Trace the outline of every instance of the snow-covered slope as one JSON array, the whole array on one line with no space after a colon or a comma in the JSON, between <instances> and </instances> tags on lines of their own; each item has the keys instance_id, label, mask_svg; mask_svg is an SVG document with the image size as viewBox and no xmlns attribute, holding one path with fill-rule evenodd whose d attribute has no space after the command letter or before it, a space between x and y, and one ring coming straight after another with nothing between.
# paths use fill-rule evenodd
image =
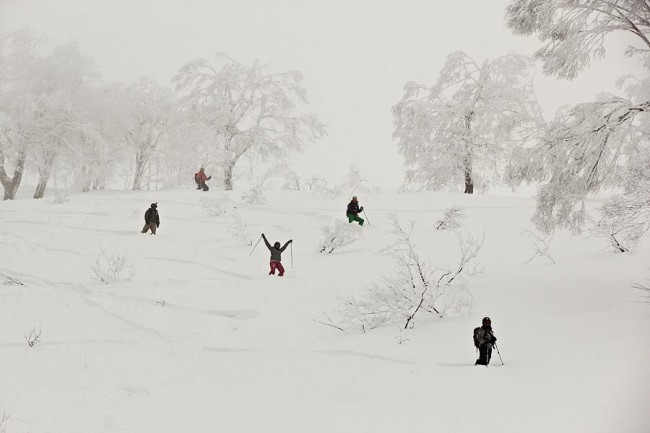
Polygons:
<instances>
[{"instance_id":1,"label":"snow-covered slope","mask_svg":"<svg viewBox=\"0 0 650 433\"><path fill-rule=\"evenodd\" d=\"M523 265L535 252L528 230L535 202L530 198L477 195L384 192L359 196L370 220L358 242L327 255L316 252L323 227L343 218L347 197L329 201L316 199L307 191L270 191L266 204L246 205L235 191L230 196L254 243L263 231L271 241L295 240L282 256L287 272L283 278L268 276L268 252L261 242L254 251L235 237L233 211L217 217L205 214L203 200L223 200L224 192L180 189L158 192L126 192L106 191L70 195L68 200L19 200L0 203L0 273L24 283L18 286L0 275L0 413L9 416L0 426L5 433L193 432L359 433L364 432L649 433L650 360L650 303L630 285L649 277L650 242L646 239L635 254L613 254L601 240L559 233L549 245L555 265L541 256ZM471 314L450 314L443 319L419 314L412 330L389 326L363 334L342 332L315 322L336 309L341 296L353 296L390 273L394 262L379 251L393 241L387 216L393 212L403 222L416 221L413 239L421 258L437 266L454 265L459 250L451 233L433 230L434 223L454 203L466 214L462 230L486 240L478 258L483 272L469 279L475 303ZM495 352L490 368L476 367L471 332L485 314L491 317L505 367ZM125 257L134 276L107 285L98 282L92 269L103 250L106 257ZM156 236L139 234L145 209L157 200L162 223ZM29 348L24 336L34 328L41 341Z\"/></svg>"}]
</instances>

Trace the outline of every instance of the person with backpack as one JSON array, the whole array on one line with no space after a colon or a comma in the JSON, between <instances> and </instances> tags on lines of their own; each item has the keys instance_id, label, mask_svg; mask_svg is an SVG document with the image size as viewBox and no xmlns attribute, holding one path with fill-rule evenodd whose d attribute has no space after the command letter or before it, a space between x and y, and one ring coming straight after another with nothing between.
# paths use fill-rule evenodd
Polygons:
<instances>
[{"instance_id":1,"label":"person with backpack","mask_svg":"<svg viewBox=\"0 0 650 433\"><path fill-rule=\"evenodd\" d=\"M482 326L474 329L473 339L475 347L479 350L479 358L476 360L475 365L483 365L487 366L489 363L491 358L492 350L497 340L493 333L491 325L491 319L485 316L482 320Z\"/></svg>"},{"instance_id":2,"label":"person with backpack","mask_svg":"<svg viewBox=\"0 0 650 433\"><path fill-rule=\"evenodd\" d=\"M281 262L281 255L282 253L292 241L291 239L288 241L281 247L279 242L275 242L272 247L263 233L262 235L263 239L267 248L268 248L271 253L270 262L270 270L269 275L275 275L275 270L277 269L279 273L278 274L280 277L284 275L285 270Z\"/></svg>"},{"instance_id":3,"label":"person with backpack","mask_svg":"<svg viewBox=\"0 0 650 433\"><path fill-rule=\"evenodd\" d=\"M358 199L356 195L354 195L351 200L347 207L346 213L349 223L351 223L354 221L358 222L360 226L363 226L365 220L357 215L364 210L363 206L359 206Z\"/></svg>"},{"instance_id":4,"label":"person with backpack","mask_svg":"<svg viewBox=\"0 0 650 433\"><path fill-rule=\"evenodd\" d=\"M207 186L206 181L211 179L211 176L207 176L204 171L204 167L201 167L199 171L200 172L195 173L195 181L197 185L197 190L209 191L209 187Z\"/></svg>"},{"instance_id":5,"label":"person with backpack","mask_svg":"<svg viewBox=\"0 0 650 433\"><path fill-rule=\"evenodd\" d=\"M150 229L152 235L156 235L156 230L160 225L160 220L159 215L157 209L157 203L152 203L149 209L145 212L144 216L145 224L141 232L142 234L147 233Z\"/></svg>"}]
</instances>

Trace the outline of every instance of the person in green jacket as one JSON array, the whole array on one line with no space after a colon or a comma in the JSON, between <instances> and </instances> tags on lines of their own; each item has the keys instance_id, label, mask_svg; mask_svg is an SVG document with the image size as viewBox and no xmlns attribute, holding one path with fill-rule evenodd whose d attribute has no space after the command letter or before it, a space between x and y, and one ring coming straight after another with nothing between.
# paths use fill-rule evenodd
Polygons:
<instances>
[{"instance_id":1,"label":"person in green jacket","mask_svg":"<svg viewBox=\"0 0 650 433\"><path fill-rule=\"evenodd\" d=\"M346 213L349 223L351 223L354 221L358 222L360 226L363 226L365 220L357 215L363 211L363 206L359 206L358 199L356 195L354 195L350 203L348 204Z\"/></svg>"}]
</instances>

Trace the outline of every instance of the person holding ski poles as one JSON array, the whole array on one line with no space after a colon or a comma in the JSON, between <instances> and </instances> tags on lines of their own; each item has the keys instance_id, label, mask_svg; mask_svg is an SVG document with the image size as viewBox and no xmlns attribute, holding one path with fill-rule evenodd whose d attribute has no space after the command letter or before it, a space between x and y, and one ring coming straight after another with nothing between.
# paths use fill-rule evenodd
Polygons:
<instances>
[{"instance_id":1,"label":"person holding ski poles","mask_svg":"<svg viewBox=\"0 0 650 433\"><path fill-rule=\"evenodd\" d=\"M269 275L275 275L275 270L277 269L279 273L278 274L280 277L284 275L285 270L281 262L281 255L287 247L292 241L291 239L285 243L281 248L280 242L275 242L273 246L271 246L266 237L262 232L262 237L264 241L266 246L271 253L270 262L270 270Z\"/></svg>"},{"instance_id":2,"label":"person holding ski poles","mask_svg":"<svg viewBox=\"0 0 650 433\"><path fill-rule=\"evenodd\" d=\"M206 181L211 179L211 176L206 175L203 167L200 167L200 168L199 172L195 173L195 181L197 185L197 190L209 191L209 187L207 186Z\"/></svg>"},{"instance_id":3,"label":"person holding ski poles","mask_svg":"<svg viewBox=\"0 0 650 433\"><path fill-rule=\"evenodd\" d=\"M357 215L363 211L363 206L359 206L358 199L356 195L354 195L351 200L347 207L346 215L348 219L349 223L351 223L354 221L358 222L360 226L363 226L365 220Z\"/></svg>"},{"instance_id":4,"label":"person holding ski poles","mask_svg":"<svg viewBox=\"0 0 650 433\"><path fill-rule=\"evenodd\" d=\"M485 316L482 320L482 326L474 329L473 339L475 347L479 350L479 358L476 360L475 365L483 365L487 366L489 363L491 358L492 350L497 340L493 333L491 326L491 319Z\"/></svg>"}]
</instances>

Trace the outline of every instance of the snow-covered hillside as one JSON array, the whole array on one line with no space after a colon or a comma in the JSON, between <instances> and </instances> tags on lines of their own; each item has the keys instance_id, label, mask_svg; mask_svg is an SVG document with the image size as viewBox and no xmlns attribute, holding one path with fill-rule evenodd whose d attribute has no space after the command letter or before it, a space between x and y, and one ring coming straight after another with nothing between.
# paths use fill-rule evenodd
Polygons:
<instances>
[{"instance_id":1,"label":"snow-covered hillside","mask_svg":"<svg viewBox=\"0 0 650 433\"><path fill-rule=\"evenodd\" d=\"M243 204L240 193L231 193L232 206L221 217L209 216L205 206L223 201L224 192L181 189L158 192L101 191L55 198L0 202L0 400L1 433L203 432L354 433L368 432L523 433L644 433L650 432L649 306L643 292L630 287L650 277L650 242L646 239L635 254L614 254L602 240L559 232L549 245L552 262L542 255L523 265L536 251L528 233L534 202L532 198L432 193L374 193L358 197L370 220L357 242L325 255L317 251L324 227L343 219L348 198L318 200L307 191L269 191L266 204ZM341 296L354 296L393 271L394 261L379 252L393 241L388 216L394 212L402 222L416 221L413 239L421 259L438 266L453 266L460 251L450 232L434 230L434 223L454 204L465 212L462 230L485 241L478 259L482 272L468 279L474 299L473 312L440 318L420 313L410 331L393 325L363 333L345 333L316 322L337 308ZM490 367L476 367L471 333L485 315L491 316L504 366L495 351ZM243 234L256 242L262 232L272 241L295 240L282 256L287 272L283 278L268 276L268 252L261 242L254 251L239 238ZM124 257L128 265L117 282L104 284L97 280L93 269L104 258ZM149 203L158 201L161 223L157 236L139 234ZM24 340L33 329L41 338L32 348ZM235 215L246 225L236 230Z\"/></svg>"}]
</instances>

